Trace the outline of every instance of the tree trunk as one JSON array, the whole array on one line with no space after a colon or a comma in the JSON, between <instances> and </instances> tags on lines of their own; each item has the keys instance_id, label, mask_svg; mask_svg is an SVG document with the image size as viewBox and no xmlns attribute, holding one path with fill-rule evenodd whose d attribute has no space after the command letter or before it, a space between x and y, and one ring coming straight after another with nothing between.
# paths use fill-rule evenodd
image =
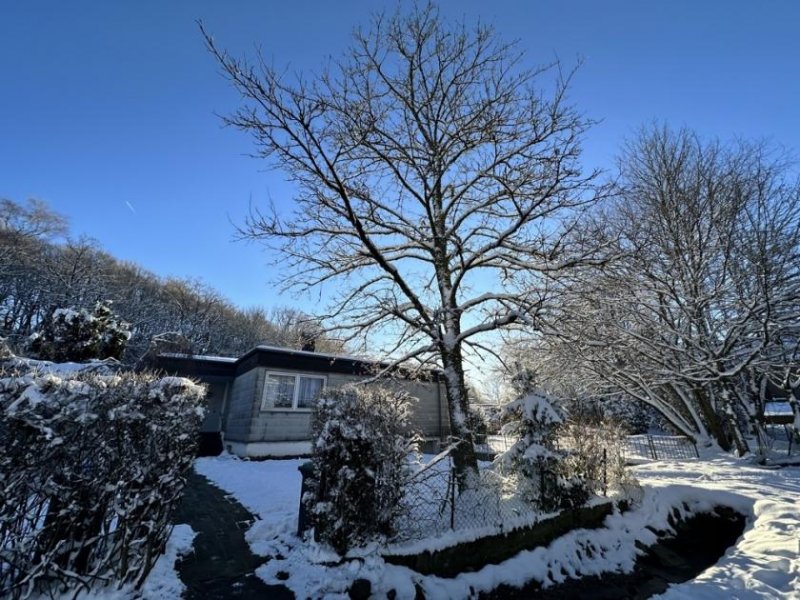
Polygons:
<instances>
[{"instance_id":1,"label":"tree trunk","mask_svg":"<svg viewBox=\"0 0 800 600\"><path fill-rule=\"evenodd\" d=\"M693 390L696 399L707 428L709 432L714 439L725 452L729 452L732 448L731 441L725 429L724 423L712 406L706 390L699 387Z\"/></svg>"},{"instance_id":2,"label":"tree trunk","mask_svg":"<svg viewBox=\"0 0 800 600\"><path fill-rule=\"evenodd\" d=\"M473 476L477 476L478 467L474 446L473 434L468 419L469 404L460 347L450 351L442 350L442 360L444 368L451 432L451 441L456 444L455 448L452 453L453 461L460 490L470 486Z\"/></svg>"}]
</instances>

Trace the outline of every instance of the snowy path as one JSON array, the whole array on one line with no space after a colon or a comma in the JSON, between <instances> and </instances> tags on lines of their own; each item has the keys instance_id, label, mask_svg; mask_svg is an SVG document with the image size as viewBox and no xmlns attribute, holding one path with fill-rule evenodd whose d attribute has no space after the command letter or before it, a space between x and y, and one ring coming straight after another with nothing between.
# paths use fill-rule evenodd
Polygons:
<instances>
[{"instance_id":1,"label":"snowy path","mask_svg":"<svg viewBox=\"0 0 800 600\"><path fill-rule=\"evenodd\" d=\"M176 522L187 523L196 534L191 552L178 563L178 571L186 589L183 595L184 600L207 600L237 598L242 600L264 598L294 598L285 587L277 585L269 586L255 576L255 571L265 560L253 554L245 540L243 533L253 521L253 516L216 486L210 484L206 478L195 473L191 473L180 505L174 517Z\"/></svg>"}]
</instances>

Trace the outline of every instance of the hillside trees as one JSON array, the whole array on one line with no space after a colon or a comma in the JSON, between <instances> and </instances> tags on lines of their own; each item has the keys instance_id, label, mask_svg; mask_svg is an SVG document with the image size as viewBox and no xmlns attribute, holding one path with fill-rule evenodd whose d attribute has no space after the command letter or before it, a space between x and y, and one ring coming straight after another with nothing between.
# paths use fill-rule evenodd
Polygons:
<instances>
[{"instance_id":1,"label":"hillside trees","mask_svg":"<svg viewBox=\"0 0 800 600\"><path fill-rule=\"evenodd\" d=\"M29 336L53 319L56 309L93 312L97 302L111 302L112 311L131 325L132 336L123 357L124 362L135 362L154 349L236 356L260 343L302 348L301 338L315 337L317 349L324 351L341 351L341 344L325 337L310 318L290 309L277 309L271 314L259 309L240 310L213 288L199 281L173 278L162 279L133 263L120 261L103 251L93 239L69 239L66 219L52 212L42 201L31 201L24 204L2 199L0 203L0 337L7 337L10 343L20 349L26 347ZM153 338L167 341L154 347Z\"/></svg>"},{"instance_id":2,"label":"hillside trees","mask_svg":"<svg viewBox=\"0 0 800 600\"><path fill-rule=\"evenodd\" d=\"M430 4L389 18L376 16L369 31L357 30L350 50L312 79L286 77L261 56L252 64L227 54L206 34L207 45L244 102L226 122L252 135L259 152L296 184L293 215L254 211L242 233L280 251L287 273L286 286L302 292L325 284L341 291L326 317L348 339L391 339L387 352L400 361L437 365L444 369L452 433L460 442L454 454L462 486L476 465L467 415L468 403L464 374L465 354L491 351L485 336L521 323L533 324L547 303L548 282L578 264L599 259L598 247L575 234L578 214L598 199L593 173L583 174L578 163L581 137L589 125L565 100L569 80L556 65L528 70L516 46L500 41L491 28L446 24Z\"/></svg>"}]
</instances>

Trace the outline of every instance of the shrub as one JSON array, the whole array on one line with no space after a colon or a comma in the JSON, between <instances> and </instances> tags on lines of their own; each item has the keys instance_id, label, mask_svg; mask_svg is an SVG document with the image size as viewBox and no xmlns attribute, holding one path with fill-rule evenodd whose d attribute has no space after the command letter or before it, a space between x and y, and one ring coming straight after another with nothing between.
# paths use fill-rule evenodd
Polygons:
<instances>
[{"instance_id":1,"label":"shrub","mask_svg":"<svg viewBox=\"0 0 800 600\"><path fill-rule=\"evenodd\" d=\"M31 336L30 349L38 358L56 362L80 362L92 359L102 359L111 358L119 360L124 352L126 344L131 335L129 324L116 317L107 303L97 302L92 314L83 309L59 308L43 321L38 331Z\"/></svg>"},{"instance_id":2,"label":"shrub","mask_svg":"<svg viewBox=\"0 0 800 600\"><path fill-rule=\"evenodd\" d=\"M569 451L565 459L569 471L580 475L592 489L598 492L623 491L626 495L634 490L638 485L626 466L625 461L624 450L627 434L626 428L622 423L608 419L589 421L578 418L571 418L560 428L560 440Z\"/></svg>"},{"instance_id":3,"label":"shrub","mask_svg":"<svg viewBox=\"0 0 800 600\"><path fill-rule=\"evenodd\" d=\"M489 433L489 425L484 414L480 409L471 406L468 410L467 417L467 423L473 434L473 439L476 444L485 444L487 436Z\"/></svg>"},{"instance_id":4,"label":"shrub","mask_svg":"<svg viewBox=\"0 0 800 600\"><path fill-rule=\"evenodd\" d=\"M536 392L530 392L505 406L507 424L503 428L503 434L517 437L518 441L505 453L497 458L497 466L516 475L520 495L543 511L549 511L583 505L590 495L584 480L579 474L570 468L566 453L557 449L559 430L564 422L564 416L544 394Z\"/></svg>"},{"instance_id":5,"label":"shrub","mask_svg":"<svg viewBox=\"0 0 800 600\"><path fill-rule=\"evenodd\" d=\"M0 337L0 363L1 363L10 359L14 357L11 351L5 338Z\"/></svg>"},{"instance_id":6,"label":"shrub","mask_svg":"<svg viewBox=\"0 0 800 600\"><path fill-rule=\"evenodd\" d=\"M317 476L303 499L310 513L317 538L343 554L350 548L377 537L392 535L395 520L399 513L404 484L408 475L408 456L412 451L414 442L409 428L410 412L410 397L405 393L374 387L351 387L343 390L328 390L318 401L312 418L313 462Z\"/></svg>"},{"instance_id":7,"label":"shrub","mask_svg":"<svg viewBox=\"0 0 800 600\"><path fill-rule=\"evenodd\" d=\"M29 595L75 592L107 583L141 585L164 546L171 528L169 514L179 499L195 453L196 433L202 417L203 388L185 379L130 374L104 375L80 373L62 377L51 373L6 371L0 368L0 470L0 596L25 597Z\"/></svg>"}]
</instances>

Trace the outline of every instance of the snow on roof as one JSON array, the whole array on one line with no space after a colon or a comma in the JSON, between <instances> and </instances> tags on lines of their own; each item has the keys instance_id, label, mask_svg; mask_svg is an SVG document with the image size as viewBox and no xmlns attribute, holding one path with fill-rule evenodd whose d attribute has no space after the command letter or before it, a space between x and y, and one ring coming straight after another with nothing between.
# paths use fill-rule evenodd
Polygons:
<instances>
[{"instance_id":1,"label":"snow on roof","mask_svg":"<svg viewBox=\"0 0 800 600\"><path fill-rule=\"evenodd\" d=\"M295 349L282 347L278 347L267 345L258 345L253 349L257 350L261 350L303 355L308 356L327 358L334 360L343 360L365 362L378 362L373 359L348 355L341 355Z\"/></svg>"},{"instance_id":2,"label":"snow on roof","mask_svg":"<svg viewBox=\"0 0 800 600\"><path fill-rule=\"evenodd\" d=\"M793 416L794 414L791 404L787 401L769 401L764 403L764 416Z\"/></svg>"},{"instance_id":3,"label":"snow on roof","mask_svg":"<svg viewBox=\"0 0 800 600\"><path fill-rule=\"evenodd\" d=\"M235 363L239 358L207 355L191 355L179 353L162 353L161 356L165 357L208 361L213 362Z\"/></svg>"}]
</instances>

